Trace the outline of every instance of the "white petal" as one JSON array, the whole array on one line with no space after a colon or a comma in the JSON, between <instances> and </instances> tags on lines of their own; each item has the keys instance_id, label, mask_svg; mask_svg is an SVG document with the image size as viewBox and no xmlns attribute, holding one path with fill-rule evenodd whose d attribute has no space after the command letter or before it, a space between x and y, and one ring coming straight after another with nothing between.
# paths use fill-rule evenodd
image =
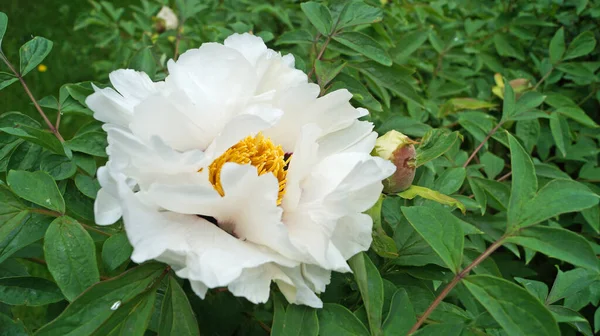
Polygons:
<instances>
[{"instance_id":1,"label":"white petal","mask_svg":"<svg viewBox=\"0 0 600 336\"><path fill-rule=\"evenodd\" d=\"M323 308L323 303L307 285L305 280L301 273L300 267L296 267L294 268L282 268L285 274L293 281L293 285L291 285L282 281L276 281L277 284L282 293L290 303L306 305L315 308Z\"/></svg>"},{"instance_id":2,"label":"white petal","mask_svg":"<svg viewBox=\"0 0 600 336\"><path fill-rule=\"evenodd\" d=\"M209 288L203 283L200 281L190 281L191 287L195 294L199 296L202 299L204 299L207 292Z\"/></svg>"},{"instance_id":3,"label":"white petal","mask_svg":"<svg viewBox=\"0 0 600 336\"><path fill-rule=\"evenodd\" d=\"M331 279L331 271L323 268L316 265L308 264L302 264L302 273L305 279L307 279L310 283L312 288L316 293L320 293L325 291L326 286L330 283Z\"/></svg>"},{"instance_id":4,"label":"white petal","mask_svg":"<svg viewBox=\"0 0 600 336\"><path fill-rule=\"evenodd\" d=\"M248 33L240 34L235 34L231 35L225 39L224 44L227 47L234 49L238 51L254 66L257 62L258 58L262 56L267 50L267 48L263 41L260 37Z\"/></svg>"},{"instance_id":5,"label":"white petal","mask_svg":"<svg viewBox=\"0 0 600 336\"><path fill-rule=\"evenodd\" d=\"M132 103L136 103L144 99L152 94L156 91L154 83L145 72L137 71L129 69L121 69L112 72L109 74L109 78L113 87L127 100L132 101Z\"/></svg>"},{"instance_id":6,"label":"white petal","mask_svg":"<svg viewBox=\"0 0 600 336\"><path fill-rule=\"evenodd\" d=\"M122 211L121 206L119 200L106 191L105 189L101 188L98 192L94 206L94 210L95 220L96 224L101 225L109 225L115 223L122 215Z\"/></svg>"},{"instance_id":7,"label":"white petal","mask_svg":"<svg viewBox=\"0 0 600 336\"><path fill-rule=\"evenodd\" d=\"M368 250L369 247L372 241L372 220L370 216L361 213L357 213L348 216L342 217L338 222L332 236L332 242L342 254L344 258L348 259L357 253Z\"/></svg>"},{"instance_id":8,"label":"white petal","mask_svg":"<svg viewBox=\"0 0 600 336\"><path fill-rule=\"evenodd\" d=\"M319 140L319 158L322 159L328 156L347 150L369 138L365 144L358 148L364 148L366 154L370 153L373 148L374 147L368 148L374 136L375 140L378 134L372 131L374 125L369 122L355 120L351 126L335 132L327 134Z\"/></svg>"},{"instance_id":9,"label":"white petal","mask_svg":"<svg viewBox=\"0 0 600 336\"><path fill-rule=\"evenodd\" d=\"M236 296L244 297L255 304L268 302L270 290L270 285L273 280L286 283L292 283L292 280L282 271L276 265L269 263L255 268L245 269L239 277L228 285L228 289Z\"/></svg>"},{"instance_id":10,"label":"white petal","mask_svg":"<svg viewBox=\"0 0 600 336\"><path fill-rule=\"evenodd\" d=\"M111 88L107 88L101 89L92 84L92 86L95 92L86 98L86 103L90 109L94 112L94 118L105 123L110 123L122 126L128 125L133 115L133 105Z\"/></svg>"}]
</instances>

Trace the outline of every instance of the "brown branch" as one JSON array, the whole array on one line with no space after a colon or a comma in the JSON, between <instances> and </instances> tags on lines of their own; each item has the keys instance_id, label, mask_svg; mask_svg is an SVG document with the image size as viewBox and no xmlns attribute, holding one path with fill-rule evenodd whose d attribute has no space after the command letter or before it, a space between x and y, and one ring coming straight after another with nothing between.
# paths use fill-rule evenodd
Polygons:
<instances>
[{"instance_id":1,"label":"brown branch","mask_svg":"<svg viewBox=\"0 0 600 336\"><path fill-rule=\"evenodd\" d=\"M332 38L331 34L330 36L328 36L323 45L319 53L313 63L313 64L312 68L308 74L308 78L311 78L316 69L316 62L321 59L326 49Z\"/></svg>"},{"instance_id":2,"label":"brown branch","mask_svg":"<svg viewBox=\"0 0 600 336\"><path fill-rule=\"evenodd\" d=\"M533 88L533 89L531 90L536 91L541 84L548 78L553 71L554 69L554 67L552 67L540 80Z\"/></svg>"},{"instance_id":3,"label":"brown branch","mask_svg":"<svg viewBox=\"0 0 600 336\"><path fill-rule=\"evenodd\" d=\"M483 140L473 152L469 157L465 163L463 164L463 168L466 168L471 161L472 161L475 156L485 144L501 126L502 126L503 122L499 122L486 136Z\"/></svg>"},{"instance_id":4,"label":"brown branch","mask_svg":"<svg viewBox=\"0 0 600 336\"><path fill-rule=\"evenodd\" d=\"M24 89L27 94L37 110L51 131L61 142L65 141L57 129L50 121L35 98L24 80L22 75L18 72L8 60L3 53L0 52L0 57L9 68L14 75L18 78Z\"/></svg>"},{"instance_id":5,"label":"brown branch","mask_svg":"<svg viewBox=\"0 0 600 336\"><path fill-rule=\"evenodd\" d=\"M59 217L64 215L61 213L45 209L39 208L31 208L27 210L31 211L29 212L37 213L53 217Z\"/></svg>"},{"instance_id":6,"label":"brown branch","mask_svg":"<svg viewBox=\"0 0 600 336\"><path fill-rule=\"evenodd\" d=\"M79 222L81 225L83 227L88 230L95 232L99 234L104 235L109 237L112 236L112 235L106 232L100 230L89 225Z\"/></svg>"},{"instance_id":7,"label":"brown branch","mask_svg":"<svg viewBox=\"0 0 600 336\"><path fill-rule=\"evenodd\" d=\"M506 237L502 237L491 245L479 256L469 265L455 276L452 280L442 291L422 315L408 333L409 335L417 331L420 327L443 300L460 281L469 274L471 270L477 266L484 260L488 257L497 249L501 246L504 241Z\"/></svg>"},{"instance_id":8,"label":"brown branch","mask_svg":"<svg viewBox=\"0 0 600 336\"><path fill-rule=\"evenodd\" d=\"M26 258L24 259L41 265L42 265L46 266L47 264L45 260L37 258Z\"/></svg>"},{"instance_id":9,"label":"brown branch","mask_svg":"<svg viewBox=\"0 0 600 336\"><path fill-rule=\"evenodd\" d=\"M177 33L176 37L174 53L173 59L175 62L178 58L179 54L180 42L182 38L182 32L184 24L185 21L182 19L180 20L180 24L177 28Z\"/></svg>"},{"instance_id":10,"label":"brown branch","mask_svg":"<svg viewBox=\"0 0 600 336\"><path fill-rule=\"evenodd\" d=\"M511 171L507 173L496 180L498 182L500 182L505 180L512 175L512 171Z\"/></svg>"}]
</instances>

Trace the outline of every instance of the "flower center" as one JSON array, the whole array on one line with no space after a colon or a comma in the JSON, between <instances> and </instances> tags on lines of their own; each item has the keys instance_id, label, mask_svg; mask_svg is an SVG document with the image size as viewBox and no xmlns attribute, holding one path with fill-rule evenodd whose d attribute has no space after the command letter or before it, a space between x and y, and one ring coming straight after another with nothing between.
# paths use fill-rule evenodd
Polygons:
<instances>
[{"instance_id":1,"label":"flower center","mask_svg":"<svg viewBox=\"0 0 600 336\"><path fill-rule=\"evenodd\" d=\"M237 143L216 159L209 165L209 180L219 194L224 197L224 192L222 186L220 177L222 167L225 163L230 162L241 164L250 164L257 169L259 176L268 173L272 173L279 180L279 192L277 201L277 205L280 205L285 192L287 168L291 156L285 154L281 146L275 146L271 140L258 133L255 137L249 136Z\"/></svg>"}]
</instances>

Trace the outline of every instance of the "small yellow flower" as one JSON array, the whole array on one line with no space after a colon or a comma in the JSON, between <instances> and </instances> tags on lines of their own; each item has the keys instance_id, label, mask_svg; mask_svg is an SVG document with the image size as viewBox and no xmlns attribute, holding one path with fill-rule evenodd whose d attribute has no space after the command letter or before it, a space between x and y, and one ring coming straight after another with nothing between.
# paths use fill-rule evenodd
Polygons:
<instances>
[{"instance_id":1,"label":"small yellow flower","mask_svg":"<svg viewBox=\"0 0 600 336\"><path fill-rule=\"evenodd\" d=\"M39 64L41 65L38 65L37 69L39 72L43 72L42 73L47 71L48 69L49 68L45 65L43 64Z\"/></svg>"}]
</instances>

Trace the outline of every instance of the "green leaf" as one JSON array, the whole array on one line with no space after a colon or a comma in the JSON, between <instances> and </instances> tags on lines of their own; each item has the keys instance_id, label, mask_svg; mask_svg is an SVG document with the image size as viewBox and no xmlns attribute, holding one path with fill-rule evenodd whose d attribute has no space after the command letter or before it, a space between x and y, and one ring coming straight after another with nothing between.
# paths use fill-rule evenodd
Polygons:
<instances>
[{"instance_id":1,"label":"green leaf","mask_svg":"<svg viewBox=\"0 0 600 336\"><path fill-rule=\"evenodd\" d=\"M514 113L510 118L518 117L525 114L531 110L537 107L543 103L546 97L538 92L534 91L528 91L521 96L516 102Z\"/></svg>"},{"instance_id":2,"label":"green leaf","mask_svg":"<svg viewBox=\"0 0 600 336\"><path fill-rule=\"evenodd\" d=\"M315 69L318 80L319 85L323 88L332 80L337 76L346 65L346 63L342 61L332 63L320 61L321 60L315 60Z\"/></svg>"},{"instance_id":3,"label":"green leaf","mask_svg":"<svg viewBox=\"0 0 600 336\"><path fill-rule=\"evenodd\" d=\"M552 113L550 116L550 125L551 133L557 148L561 153L564 158L567 154L566 149L566 143L564 135L568 131L562 126L566 126L566 120L556 113Z\"/></svg>"},{"instance_id":4,"label":"green leaf","mask_svg":"<svg viewBox=\"0 0 600 336\"><path fill-rule=\"evenodd\" d=\"M447 336L457 336L466 335L463 332L464 325L460 324L450 324L441 323L437 324L433 324L427 325L419 330L413 334L410 335L415 336L438 336L442 335Z\"/></svg>"},{"instance_id":5,"label":"green leaf","mask_svg":"<svg viewBox=\"0 0 600 336\"><path fill-rule=\"evenodd\" d=\"M471 98L453 98L450 99L440 107L439 115L443 117L464 110L472 110L489 109L497 106L495 104L484 101L478 100Z\"/></svg>"},{"instance_id":6,"label":"green leaf","mask_svg":"<svg viewBox=\"0 0 600 336\"><path fill-rule=\"evenodd\" d=\"M22 321L18 320L14 321L10 318L4 314L0 313L0 335L7 336L28 336L30 335L25 328ZM3 14L1 11L0 15ZM0 18L1 21L1 15ZM1 43L1 38L0 41Z\"/></svg>"},{"instance_id":7,"label":"green leaf","mask_svg":"<svg viewBox=\"0 0 600 336\"><path fill-rule=\"evenodd\" d=\"M328 8L319 3L310 1L311 2L305 2L300 5L302 10L309 20L322 35L327 36L333 31L333 20L330 12Z\"/></svg>"},{"instance_id":8,"label":"green leaf","mask_svg":"<svg viewBox=\"0 0 600 336\"><path fill-rule=\"evenodd\" d=\"M107 157L105 149L108 145L107 140L107 135L103 132L94 131L90 132L87 132L76 136L72 139L65 142L66 146L68 146L71 150L95 156L103 157Z\"/></svg>"},{"instance_id":9,"label":"green leaf","mask_svg":"<svg viewBox=\"0 0 600 336\"><path fill-rule=\"evenodd\" d=\"M156 290L142 293L137 296L128 302L120 306L112 316L111 316L90 335L92 336L104 336L109 335L113 336L122 335L144 335L155 307L156 295Z\"/></svg>"},{"instance_id":10,"label":"green leaf","mask_svg":"<svg viewBox=\"0 0 600 336\"><path fill-rule=\"evenodd\" d=\"M192 335L200 335L196 318L184 291L173 276L169 276L169 281L168 288L163 299L159 329L158 333L162 335L179 335L183 336Z\"/></svg>"},{"instance_id":11,"label":"green leaf","mask_svg":"<svg viewBox=\"0 0 600 336\"><path fill-rule=\"evenodd\" d=\"M397 248L393 239L388 236L382 225L381 215L383 199L383 195L381 195L376 203L370 209L365 212L367 214L372 218L373 224L372 237L373 239L371 247L378 255L384 258L393 258L398 257Z\"/></svg>"},{"instance_id":12,"label":"green leaf","mask_svg":"<svg viewBox=\"0 0 600 336\"><path fill-rule=\"evenodd\" d=\"M65 336L88 335L98 328L103 322L110 318L121 305L126 304L138 295L151 289L165 271L165 266L158 263L148 263L132 269L112 279L98 283L86 291L74 301L54 320L37 331L36 336Z\"/></svg>"},{"instance_id":13,"label":"green leaf","mask_svg":"<svg viewBox=\"0 0 600 336\"><path fill-rule=\"evenodd\" d=\"M9 134L16 136L25 140L39 145L50 150L55 153L69 157L71 156L70 151L66 150L62 144L52 133L40 129L40 125L36 121L25 115L18 112L10 112L0 116L0 130Z\"/></svg>"},{"instance_id":14,"label":"green leaf","mask_svg":"<svg viewBox=\"0 0 600 336\"><path fill-rule=\"evenodd\" d=\"M73 160L77 166L90 176L94 176L96 173L97 168L96 165L95 159L91 156L83 154L78 153L74 153L73 158Z\"/></svg>"},{"instance_id":15,"label":"green leaf","mask_svg":"<svg viewBox=\"0 0 600 336\"><path fill-rule=\"evenodd\" d=\"M586 112L577 106L562 106L557 108L555 112L561 114L578 122L583 125L594 128L598 128L598 124L586 114Z\"/></svg>"},{"instance_id":16,"label":"green leaf","mask_svg":"<svg viewBox=\"0 0 600 336\"><path fill-rule=\"evenodd\" d=\"M411 73L404 68L395 65L390 67L387 67L374 62L363 62L358 64L353 64L353 66L357 68L377 84L389 90L404 100L413 102L420 106L423 106L423 99L416 91L413 85L413 79L410 77Z\"/></svg>"},{"instance_id":17,"label":"green leaf","mask_svg":"<svg viewBox=\"0 0 600 336\"><path fill-rule=\"evenodd\" d=\"M502 121L510 120L513 115L515 115L516 107L516 97L513 89L511 85L505 85L504 90L504 97L502 111ZM506 79L504 82L507 83Z\"/></svg>"},{"instance_id":18,"label":"green leaf","mask_svg":"<svg viewBox=\"0 0 600 336\"><path fill-rule=\"evenodd\" d=\"M51 176L56 180L62 180L70 177L74 175L77 171L77 167L73 161L68 158L64 156L56 155L47 155L41 160L40 165L40 170L47 172Z\"/></svg>"},{"instance_id":19,"label":"green leaf","mask_svg":"<svg viewBox=\"0 0 600 336\"><path fill-rule=\"evenodd\" d=\"M100 187L99 181L87 175L79 174L75 178L75 183L77 187L81 193L90 198L95 199Z\"/></svg>"},{"instance_id":20,"label":"green leaf","mask_svg":"<svg viewBox=\"0 0 600 336\"><path fill-rule=\"evenodd\" d=\"M489 179L494 179L501 173L504 168L504 160L490 152L487 152L480 156L480 160L483 165L484 170L486 174Z\"/></svg>"},{"instance_id":21,"label":"green leaf","mask_svg":"<svg viewBox=\"0 0 600 336\"><path fill-rule=\"evenodd\" d=\"M364 253L360 253L347 260L354 274L366 311L370 329L372 335L381 335L382 331L381 326L382 322L384 293L382 280L378 270L368 256Z\"/></svg>"},{"instance_id":22,"label":"green leaf","mask_svg":"<svg viewBox=\"0 0 600 336\"><path fill-rule=\"evenodd\" d=\"M46 39L42 37L34 37L33 39L27 42L21 47L19 51L20 57L20 72L21 76L25 76L29 72L41 63L50 52L53 45L52 41Z\"/></svg>"},{"instance_id":23,"label":"green leaf","mask_svg":"<svg viewBox=\"0 0 600 336\"><path fill-rule=\"evenodd\" d=\"M337 28L339 29L352 26L367 24L371 24L382 21L383 17L383 13L381 9L365 4L362 0L355 1L349 1L345 7L342 11L338 20L338 24Z\"/></svg>"},{"instance_id":24,"label":"green leaf","mask_svg":"<svg viewBox=\"0 0 600 336\"><path fill-rule=\"evenodd\" d=\"M350 91L353 95L353 99L357 101L363 106L373 112L378 112L382 111L382 106L373 96L369 91L360 81L353 77L343 73L340 73L335 79L335 81L332 85L330 90L334 91L338 89L346 89Z\"/></svg>"},{"instance_id":25,"label":"green leaf","mask_svg":"<svg viewBox=\"0 0 600 336\"><path fill-rule=\"evenodd\" d=\"M593 51L596 45L596 41L594 35L594 33L590 31L587 31L580 34L572 41L568 47L563 60L567 60L587 55L588 54Z\"/></svg>"},{"instance_id":26,"label":"green leaf","mask_svg":"<svg viewBox=\"0 0 600 336\"><path fill-rule=\"evenodd\" d=\"M51 223L46 233L44 241L44 254L50 272L57 283L68 300L72 301L86 289L99 281L99 273L96 258L96 253L94 242L87 231L75 220L65 216L56 219Z\"/></svg>"},{"instance_id":27,"label":"green leaf","mask_svg":"<svg viewBox=\"0 0 600 336\"><path fill-rule=\"evenodd\" d=\"M556 321L551 313L544 306L541 302L524 289L506 280L486 275L474 275L464 278L463 283L471 293L487 310L509 335L523 335L534 336L541 335L559 336L560 332Z\"/></svg>"},{"instance_id":28,"label":"green leaf","mask_svg":"<svg viewBox=\"0 0 600 336\"><path fill-rule=\"evenodd\" d=\"M520 227L530 226L559 215L565 213L580 211L598 204L600 197L590 190L587 186L572 180L553 180L540 189L534 197L526 202L523 208L517 216L517 221L514 223Z\"/></svg>"},{"instance_id":29,"label":"green leaf","mask_svg":"<svg viewBox=\"0 0 600 336\"><path fill-rule=\"evenodd\" d=\"M366 57L386 66L392 66L392 59L381 45L371 37L365 34L358 32L349 32L340 33L333 36L334 40L360 53Z\"/></svg>"},{"instance_id":30,"label":"green leaf","mask_svg":"<svg viewBox=\"0 0 600 336\"><path fill-rule=\"evenodd\" d=\"M0 226L5 225L5 223L13 218L17 215L22 211L26 209L25 205L21 202L19 198L15 196L11 190L3 183L0 182Z\"/></svg>"},{"instance_id":31,"label":"green leaf","mask_svg":"<svg viewBox=\"0 0 600 336\"><path fill-rule=\"evenodd\" d=\"M44 215L27 213L27 211L23 211L9 221L8 221L0 225L0 264L8 258L23 248L43 238L52 218Z\"/></svg>"},{"instance_id":32,"label":"green leaf","mask_svg":"<svg viewBox=\"0 0 600 336\"><path fill-rule=\"evenodd\" d=\"M406 59L410 56L422 46L427 40L429 36L429 30L418 30L414 31L410 31L403 35L396 43L396 47L390 51L394 59L394 61L400 64L406 63Z\"/></svg>"},{"instance_id":33,"label":"green leaf","mask_svg":"<svg viewBox=\"0 0 600 336\"><path fill-rule=\"evenodd\" d=\"M513 135L508 134L511 155L512 177L512 184L508 212L508 227L513 228L519 224L518 217L524 209L526 203L534 197L537 190L537 180L533 163L531 158Z\"/></svg>"},{"instance_id":34,"label":"green leaf","mask_svg":"<svg viewBox=\"0 0 600 336\"><path fill-rule=\"evenodd\" d=\"M19 171L11 170L8 174L7 179L7 183L15 194L24 199L49 209L61 213L65 213L65 202L54 180L51 176L44 172L39 171L35 172Z\"/></svg>"},{"instance_id":35,"label":"green leaf","mask_svg":"<svg viewBox=\"0 0 600 336\"><path fill-rule=\"evenodd\" d=\"M10 305L41 306L60 301L64 299L64 298L58 287L52 282L46 279L33 277L24 276L22 277L12 277L0 279L0 301Z\"/></svg>"},{"instance_id":36,"label":"green leaf","mask_svg":"<svg viewBox=\"0 0 600 336\"><path fill-rule=\"evenodd\" d=\"M7 27L8 23L8 19L7 15L3 12L0 12L0 46L1 48L3 38L6 32Z\"/></svg>"},{"instance_id":37,"label":"green leaf","mask_svg":"<svg viewBox=\"0 0 600 336\"><path fill-rule=\"evenodd\" d=\"M319 335L319 321L317 317L317 310L306 306L290 304L286 310L284 324L279 335L272 335L275 336L315 336Z\"/></svg>"},{"instance_id":38,"label":"green leaf","mask_svg":"<svg viewBox=\"0 0 600 336\"><path fill-rule=\"evenodd\" d=\"M135 53L131 59L129 63L129 68L139 71L145 72L150 78L154 78L156 71L156 61L152 51L152 47L147 46L142 48Z\"/></svg>"},{"instance_id":39,"label":"green leaf","mask_svg":"<svg viewBox=\"0 0 600 336\"><path fill-rule=\"evenodd\" d=\"M7 87L18 80L19 79L12 74L4 72L0 72L0 90L1 90L6 87Z\"/></svg>"},{"instance_id":40,"label":"green leaf","mask_svg":"<svg viewBox=\"0 0 600 336\"><path fill-rule=\"evenodd\" d=\"M454 168L448 168L436 179L434 187L438 191L443 194L452 194L458 191L463 184L466 177L466 172L465 168L461 167L456 167Z\"/></svg>"},{"instance_id":41,"label":"green leaf","mask_svg":"<svg viewBox=\"0 0 600 336\"><path fill-rule=\"evenodd\" d=\"M495 33L493 39L494 45L499 55L504 56L515 58L521 61L525 61L525 57L524 53L522 49L518 43L513 42L514 38L511 37L507 34Z\"/></svg>"},{"instance_id":42,"label":"green leaf","mask_svg":"<svg viewBox=\"0 0 600 336\"><path fill-rule=\"evenodd\" d=\"M275 44L277 46L287 44L313 44L314 37L308 31L304 30L294 30L292 31L287 31L280 35Z\"/></svg>"},{"instance_id":43,"label":"green leaf","mask_svg":"<svg viewBox=\"0 0 600 336\"><path fill-rule=\"evenodd\" d=\"M593 250L589 243L586 239L579 235L566 229L536 226L525 229L519 232L519 236L511 236L507 238L506 242L514 243L542 253L551 257L565 261L577 266L583 267L595 270L600 272L600 266Z\"/></svg>"},{"instance_id":44,"label":"green leaf","mask_svg":"<svg viewBox=\"0 0 600 336\"><path fill-rule=\"evenodd\" d=\"M129 259L134 248L131 246L125 233L119 233L113 235L106 240L103 245L102 252L102 259L108 268L108 270L113 270L115 269Z\"/></svg>"},{"instance_id":45,"label":"green leaf","mask_svg":"<svg viewBox=\"0 0 600 336\"><path fill-rule=\"evenodd\" d=\"M446 129L432 129L425 134L422 139L420 144L416 149L416 163L417 167L421 166L426 163L442 155L452 148L455 144L455 143L461 136L459 132L452 132Z\"/></svg>"},{"instance_id":46,"label":"green leaf","mask_svg":"<svg viewBox=\"0 0 600 336\"><path fill-rule=\"evenodd\" d=\"M400 209L410 223L415 229L427 242L440 257L451 271L457 274L460 270L462 261L462 254L464 242L464 235L461 227L457 219L448 212L439 209L422 206L413 206L411 207L403 207Z\"/></svg>"},{"instance_id":47,"label":"green leaf","mask_svg":"<svg viewBox=\"0 0 600 336\"><path fill-rule=\"evenodd\" d=\"M451 197L438 192L427 188L414 185L412 185L407 189L397 195L401 197L407 199L412 199L418 196L446 205L453 206L458 208L464 213L466 210L465 206L459 201Z\"/></svg>"},{"instance_id":48,"label":"green leaf","mask_svg":"<svg viewBox=\"0 0 600 336\"><path fill-rule=\"evenodd\" d=\"M319 331L320 335L352 336L368 336L369 332L363 323L350 311L345 307L338 304L329 303L325 303L322 309L318 310L318 315Z\"/></svg>"},{"instance_id":49,"label":"green leaf","mask_svg":"<svg viewBox=\"0 0 600 336\"><path fill-rule=\"evenodd\" d=\"M549 49L550 60L552 64L555 64L561 60L565 52L564 28L561 27L554 35L550 42Z\"/></svg>"},{"instance_id":50,"label":"green leaf","mask_svg":"<svg viewBox=\"0 0 600 336\"><path fill-rule=\"evenodd\" d=\"M598 280L598 273L592 270L580 268L578 268L564 272L559 269L550 293L545 300L546 304L552 304L562 299L574 296L579 292L586 289L591 285Z\"/></svg>"},{"instance_id":51,"label":"green leaf","mask_svg":"<svg viewBox=\"0 0 600 336\"><path fill-rule=\"evenodd\" d=\"M539 281L515 277L515 280L521 284L533 295L541 301L545 303L549 291L548 286L544 283Z\"/></svg>"},{"instance_id":52,"label":"green leaf","mask_svg":"<svg viewBox=\"0 0 600 336\"><path fill-rule=\"evenodd\" d=\"M594 317L594 333L598 333L600 330L600 307L598 307L595 312Z\"/></svg>"},{"instance_id":53,"label":"green leaf","mask_svg":"<svg viewBox=\"0 0 600 336\"><path fill-rule=\"evenodd\" d=\"M388 315L383 325L383 335L385 336L406 335L411 328L417 321L414 309L406 291L404 288L399 288L393 295Z\"/></svg>"}]
</instances>

